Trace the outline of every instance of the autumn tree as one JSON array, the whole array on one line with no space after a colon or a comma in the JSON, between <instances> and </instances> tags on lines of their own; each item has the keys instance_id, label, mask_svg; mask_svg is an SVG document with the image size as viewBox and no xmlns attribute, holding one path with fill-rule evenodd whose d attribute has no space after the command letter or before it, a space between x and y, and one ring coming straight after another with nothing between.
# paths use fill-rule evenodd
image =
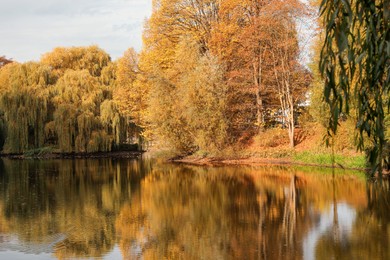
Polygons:
<instances>
[{"instance_id":1,"label":"autumn tree","mask_svg":"<svg viewBox=\"0 0 390 260\"><path fill-rule=\"evenodd\" d=\"M115 86L113 90L113 98L118 106L121 113L127 122L128 128L126 130L127 140L134 138L141 147L142 145L142 134L146 124L145 117L147 102L147 92L148 90L145 84L143 84L144 79L139 70L139 56L134 49L130 48L124 54L117 62L117 67L115 76L116 80Z\"/></svg>"},{"instance_id":2,"label":"autumn tree","mask_svg":"<svg viewBox=\"0 0 390 260\"><path fill-rule=\"evenodd\" d=\"M73 151L83 152L110 151L113 142L120 143L120 131L121 119L119 113L115 108L114 104L107 103L104 91L104 89L100 87L97 79L89 74L87 70L77 71L69 70L60 78L55 87L55 96L53 99L56 109L54 113L54 120L55 130L58 136L58 145L61 150L67 152L75 152ZM102 127L107 124L106 130Z\"/></svg>"},{"instance_id":3,"label":"autumn tree","mask_svg":"<svg viewBox=\"0 0 390 260\"><path fill-rule=\"evenodd\" d=\"M271 16L267 21L267 26L271 36L271 43L270 50L276 87L279 99L283 122L287 126L291 147L295 146L294 138L295 126L296 122L295 117L295 113L296 107L299 103L304 101L305 95L310 81L308 73L298 61L299 49L295 22L292 18L303 14L304 8L297 2L292 1L290 2L281 2L272 6L274 13L278 13L273 17L277 17L276 21Z\"/></svg>"},{"instance_id":4,"label":"autumn tree","mask_svg":"<svg viewBox=\"0 0 390 260\"><path fill-rule=\"evenodd\" d=\"M59 152L87 152L110 151L126 141L126 130L129 123L125 120L126 114L113 99L113 94L116 84L117 77L116 72L117 68L116 64L111 62L109 55L96 46L86 47L57 48L51 52L43 55L41 62L20 64L14 63L4 67L0 71L0 109L3 113L2 134L3 152L12 153L22 153L29 150L49 146Z\"/></svg>"},{"instance_id":5,"label":"autumn tree","mask_svg":"<svg viewBox=\"0 0 390 260\"><path fill-rule=\"evenodd\" d=\"M60 77L64 74L66 70L70 69L75 70L87 70L92 76L96 77L100 76L103 68L107 66L111 62L111 58L105 51L101 49L97 46L91 46L87 47L70 47L72 48L58 47L51 52L44 54L41 59L41 63L51 66L53 72L56 76Z\"/></svg>"},{"instance_id":6,"label":"autumn tree","mask_svg":"<svg viewBox=\"0 0 390 260\"><path fill-rule=\"evenodd\" d=\"M219 151L228 143L227 126L227 119L226 115L227 109L227 87L223 84L224 68L220 64L217 58L208 53L202 54L199 44L189 38L184 38L179 45L176 53L177 59L176 69L180 74L178 83L179 87L178 91L181 98L180 103L180 107L184 117L188 123L190 131L194 137L195 144L198 149L204 151Z\"/></svg>"},{"instance_id":7,"label":"autumn tree","mask_svg":"<svg viewBox=\"0 0 390 260\"><path fill-rule=\"evenodd\" d=\"M232 45L228 48L233 48L233 51L229 51L231 54L228 61L230 69L228 76L230 85L233 87L234 96L240 96L240 98L234 98L234 100L239 100L238 108L240 113L244 115L244 120L238 120L241 127L245 126L245 121L249 123L244 129L250 129L257 128L258 132L264 130L266 123L266 110L275 104L275 100L272 88L269 80L271 77L271 69L269 61L271 59L269 50L272 44L267 20L272 16L268 9L272 1L226 1L221 10L221 15L225 22L220 24L223 26L226 22L234 32L234 41L226 46ZM229 18L234 17L233 21ZM231 39L225 38L229 41Z\"/></svg>"},{"instance_id":8,"label":"autumn tree","mask_svg":"<svg viewBox=\"0 0 390 260\"><path fill-rule=\"evenodd\" d=\"M136 104L134 97L136 93L133 92L133 86L135 81L137 77L138 69L138 56L134 49L129 49L124 53L123 57L119 58L117 62L116 77L116 85L114 91L114 99L118 104L122 113L129 117L133 117L133 108Z\"/></svg>"},{"instance_id":9,"label":"autumn tree","mask_svg":"<svg viewBox=\"0 0 390 260\"><path fill-rule=\"evenodd\" d=\"M154 131L161 139L170 144L174 150L180 153L190 153L198 150L209 151L215 151L221 149L226 143L226 121L225 117L226 103L226 91L222 83L223 69L219 64L216 58L208 54L203 54L198 43L189 36L183 38L181 42L177 45L174 65L169 72L170 74L163 74L156 70L152 81L149 100L150 104L149 112L150 120L154 127Z\"/></svg>"},{"instance_id":10,"label":"autumn tree","mask_svg":"<svg viewBox=\"0 0 390 260\"><path fill-rule=\"evenodd\" d=\"M239 140L252 137L257 131L264 129L268 120L276 120L270 111L280 110L287 125L295 125L294 112L286 113L296 108L307 84L302 84L304 71L297 62L299 51L294 16L304 14L304 6L297 1L240 1L236 0L216 1L209 0L191 1L178 0L172 1L153 1L153 12L145 27L144 38L144 48L140 56L140 70L145 79L143 83L149 91L149 118L154 130L168 142L178 144L176 150L190 152L202 149L197 136L204 123L211 127L210 119L221 123L223 132L214 132L216 136L224 136L224 143L234 144ZM220 109L206 99L214 100L218 96L222 100ZM206 117L198 111L207 111L208 108L217 114ZM284 41L288 40L291 46L282 46L279 37ZM207 64L205 73L193 74L199 70ZM208 107L196 108L201 102L206 102ZM288 55L281 57L282 50L288 50ZM212 131L201 129L206 134L214 135ZM283 7L283 12L279 12L275 6ZM207 91L202 90L208 85L213 87ZM284 77L278 82L280 76L289 74L288 78ZM284 67L284 74L280 73L280 67ZM210 82L203 78L206 74ZM191 126L195 121L198 127ZM292 126L289 132L294 135ZM190 92L191 99L186 100ZM275 30L279 30L276 35Z\"/></svg>"},{"instance_id":11,"label":"autumn tree","mask_svg":"<svg viewBox=\"0 0 390 260\"><path fill-rule=\"evenodd\" d=\"M53 72L60 77L53 88L53 104L56 109L53 113L53 121L47 125L47 134L56 135L58 139L58 144L61 151L70 152L84 152L111 151L113 144L119 144L124 141L124 137L123 132L125 124L121 113L112 99L113 83L110 84L110 78L115 76L114 68L112 67L109 56L102 50L95 46L85 48L72 48L68 49L60 48L55 49L54 51L43 56L42 62L49 64L54 68ZM58 61L61 59L66 61L62 63Z\"/></svg>"},{"instance_id":12,"label":"autumn tree","mask_svg":"<svg viewBox=\"0 0 390 260\"><path fill-rule=\"evenodd\" d=\"M289 126L289 132L292 146L295 121L293 112L297 105L302 99L302 95L307 88L307 84L303 84L307 79L303 69L298 62L298 56L299 52L295 17L301 17L305 15L306 6L297 1L242 1L231 0L222 2L220 10L220 21L212 32L211 43L211 50L227 64L226 84L230 86L230 99L229 106L231 110L231 132L236 132L237 137L246 133L253 134L257 131L261 131L273 121L275 121L275 113L281 110L282 120Z\"/></svg>"},{"instance_id":13,"label":"autumn tree","mask_svg":"<svg viewBox=\"0 0 390 260\"><path fill-rule=\"evenodd\" d=\"M153 132L177 151L184 153L191 153L205 146L199 138L200 132L206 131L200 124L197 128L193 128L194 121L198 122L203 119L202 123L208 127L215 128L214 124L209 124L208 118L204 118L205 114L200 114L202 110L198 106L207 95L214 99L221 94L218 80L222 77L219 73L222 69L208 53L208 42L213 22L217 20L219 1L188 1L179 0L175 1L153 1L153 13L146 26L144 34L144 48L140 57L140 68L146 80L143 83L149 91L149 107L148 111L149 119ZM215 93L208 93L200 88L215 88ZM216 104L213 100L205 106L217 108ZM207 130L207 138L212 140L213 132ZM204 97L196 96L199 87L199 93L208 94ZM207 73L202 75L192 73L198 70ZM213 81L207 83L207 76ZM189 92L192 99L187 99ZM183 99L191 102L186 104ZM223 115L217 112L218 116ZM194 117L199 115L199 119ZM209 109L208 113L212 113Z\"/></svg>"},{"instance_id":14,"label":"autumn tree","mask_svg":"<svg viewBox=\"0 0 390 260\"><path fill-rule=\"evenodd\" d=\"M25 64L19 64L15 63L0 70L1 97L0 102L1 109L4 113L5 133L6 137L3 150L7 152L19 153L37 147L42 147L44 143L45 137L44 131L45 125L48 119L48 115L50 91L50 85L54 83L54 78L49 67L44 65L30 62Z\"/></svg>"},{"instance_id":15,"label":"autumn tree","mask_svg":"<svg viewBox=\"0 0 390 260\"><path fill-rule=\"evenodd\" d=\"M252 22L252 15L247 10L252 2L244 1L228 0L230 1L222 1L218 12L219 17L218 22L213 24L213 28L210 40L210 50L215 55L223 62L226 67L226 74L224 78L224 84L228 85L229 130L232 140L236 141L242 136L249 133L254 134L256 130L262 128L263 124L263 99L265 95L260 96L259 88L264 86L261 75L261 68L257 67L258 63L255 60L260 56L255 53L259 41L254 40L252 36L257 30L250 26Z\"/></svg>"}]
</instances>

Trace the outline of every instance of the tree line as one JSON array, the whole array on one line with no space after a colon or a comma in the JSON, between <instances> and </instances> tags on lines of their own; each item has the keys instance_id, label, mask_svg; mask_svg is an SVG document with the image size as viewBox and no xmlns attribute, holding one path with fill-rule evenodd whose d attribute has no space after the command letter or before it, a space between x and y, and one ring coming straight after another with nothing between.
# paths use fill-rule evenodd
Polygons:
<instances>
[{"instance_id":1,"label":"tree line","mask_svg":"<svg viewBox=\"0 0 390 260\"><path fill-rule=\"evenodd\" d=\"M289 130L290 145L294 147L294 133L299 105L305 100L310 80L310 73L299 61L299 49L295 18L305 16L308 8L299 1L291 0L286 1L274 0L265 1L211 0L184 0L166 1L153 1L153 13L146 25L144 36L144 48L140 55L139 68L145 76L145 83L149 92L149 113L146 119L160 140L168 141L172 148L180 153L188 154L197 151L207 151L220 150L248 139L267 128L280 123Z\"/></svg>"},{"instance_id":2,"label":"tree line","mask_svg":"<svg viewBox=\"0 0 390 260\"><path fill-rule=\"evenodd\" d=\"M129 65L121 59L116 62L112 62L108 54L96 46L85 47L57 48L43 56L39 62L33 62L21 63L13 62L3 67L0 71L0 118L1 134L0 145L4 153L21 153L31 150L49 146L60 152L70 153L75 152L87 152L110 151L131 139L135 130L135 123L129 116L129 112L122 107L120 100L123 96L122 92L125 86L116 83L128 77L121 67ZM129 50L129 55L133 55L135 51Z\"/></svg>"},{"instance_id":3,"label":"tree line","mask_svg":"<svg viewBox=\"0 0 390 260\"><path fill-rule=\"evenodd\" d=\"M296 0L283 1L193 0L153 1L153 13L145 25L143 49L139 55L132 50L127 51L120 60L113 62L107 54L96 46L75 48L58 48L44 55L39 62L13 63L0 70L2 137L3 152L18 153L45 146L53 146L61 152L86 152L107 151L138 138L158 140L180 154L189 154L199 150L206 151L218 151L247 139L275 124L283 124L289 132L291 146L294 146L294 130L297 118L296 113L299 104L305 100L305 94L309 85L309 73L298 61L299 52L297 32L295 28L295 17L305 15L305 6Z\"/></svg>"},{"instance_id":4,"label":"tree line","mask_svg":"<svg viewBox=\"0 0 390 260\"><path fill-rule=\"evenodd\" d=\"M81 48L58 48L43 56L39 62L22 64L15 62L5 65L5 56L0 61L0 89L1 133L0 144L4 152L17 153L44 146L52 146L62 152L85 152L108 151L127 143L150 140L168 147L177 154L184 155L198 152L213 153L242 144L272 127L281 126L288 132L290 147L295 145L295 127L299 125L301 110L311 96L310 119L327 127L332 139L341 121L350 120L356 131L360 150L367 150L373 169L388 164L389 106L388 96L389 76L389 13L383 0L359 2L355 1L312 1L315 7L321 7L320 33L314 49L315 57L310 70L300 62L299 34L297 28L298 20L303 20L316 12L298 0L153 0L152 15L145 23L143 35L143 48L139 54L130 48L118 61L112 61L107 53L95 46Z\"/></svg>"}]
</instances>

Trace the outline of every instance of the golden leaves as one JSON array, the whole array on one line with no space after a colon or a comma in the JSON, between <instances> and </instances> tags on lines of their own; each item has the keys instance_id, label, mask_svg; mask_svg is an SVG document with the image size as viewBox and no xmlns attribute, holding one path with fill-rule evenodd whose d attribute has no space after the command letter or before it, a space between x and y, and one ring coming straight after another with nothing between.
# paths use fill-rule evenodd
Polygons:
<instances>
[{"instance_id":1,"label":"golden leaves","mask_svg":"<svg viewBox=\"0 0 390 260\"><path fill-rule=\"evenodd\" d=\"M119 111L112 98L117 76L117 67L115 63L111 63L109 55L96 46L87 47L57 48L51 52L43 55L41 62L37 63L12 64L4 67L0 72L1 109L4 113L4 117L7 136L5 142L4 151L20 153L32 149L50 145L62 152L87 152L110 151L113 144L118 145L125 140L124 131L128 123L123 119L124 114ZM122 70L127 70L128 63L120 65ZM121 84L128 75L122 75ZM133 60L135 66L137 61Z\"/></svg>"}]
</instances>

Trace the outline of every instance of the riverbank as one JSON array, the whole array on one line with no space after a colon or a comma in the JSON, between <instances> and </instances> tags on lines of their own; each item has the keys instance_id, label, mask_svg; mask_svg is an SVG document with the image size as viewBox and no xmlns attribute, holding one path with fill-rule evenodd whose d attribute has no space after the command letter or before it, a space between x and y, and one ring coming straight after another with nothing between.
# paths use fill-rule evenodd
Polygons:
<instances>
[{"instance_id":1,"label":"riverbank","mask_svg":"<svg viewBox=\"0 0 390 260\"><path fill-rule=\"evenodd\" d=\"M354 167L348 166L350 165L345 166L337 162L333 164L331 162L327 163L319 163L315 161L311 162L306 162L294 160L294 158L258 158L254 157L248 158L238 158L234 159L224 158L217 158L207 157L203 158L190 156L190 157L179 158L175 158L168 160L175 163L181 163L202 166L211 166L234 165L275 165L308 166L313 167L336 168L363 171L369 170L363 166L359 167L359 166Z\"/></svg>"},{"instance_id":2,"label":"riverbank","mask_svg":"<svg viewBox=\"0 0 390 260\"><path fill-rule=\"evenodd\" d=\"M324 129L317 125L312 125L307 127L296 130L296 144L294 148L290 147L289 141L287 133L284 129L270 129L260 133L239 147L229 148L216 154L211 154L200 151L192 155L184 157L177 157L170 160L177 163L183 163L197 165L296 165L348 169L366 171L367 167L365 155L361 152L357 152L352 139L353 134L340 131L339 138L335 140L333 149L324 145Z\"/></svg>"},{"instance_id":3,"label":"riverbank","mask_svg":"<svg viewBox=\"0 0 390 260\"><path fill-rule=\"evenodd\" d=\"M140 157L144 153L140 151L115 151L113 152L108 152L86 153L51 153L53 152L47 153L39 153L9 154L0 154L0 158L5 158L17 160L32 159L94 159L105 158L128 159L135 159Z\"/></svg>"}]
</instances>

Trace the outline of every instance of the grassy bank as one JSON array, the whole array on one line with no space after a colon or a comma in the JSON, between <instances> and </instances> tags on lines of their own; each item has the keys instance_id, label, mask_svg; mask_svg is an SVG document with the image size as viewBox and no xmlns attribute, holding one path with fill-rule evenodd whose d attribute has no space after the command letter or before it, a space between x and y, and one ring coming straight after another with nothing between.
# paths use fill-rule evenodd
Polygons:
<instances>
[{"instance_id":1,"label":"grassy bank","mask_svg":"<svg viewBox=\"0 0 390 260\"><path fill-rule=\"evenodd\" d=\"M325 167L334 167L348 169L358 169L362 170L366 169L366 163L364 154L356 151L353 141L353 134L342 129L339 136L334 141L334 155L331 148L326 147L324 140L325 129L317 125L311 125L304 128L297 129L296 134L296 147L290 148L288 136L286 129L277 128L269 129L260 133L247 142L235 147L230 147L224 150L213 153L207 153L199 151L190 156L182 157L175 157L174 161L201 165L218 164L278 164L307 165Z\"/></svg>"},{"instance_id":2,"label":"grassy bank","mask_svg":"<svg viewBox=\"0 0 390 260\"><path fill-rule=\"evenodd\" d=\"M366 168L365 159L363 155L353 156L348 156L337 154L334 157L334 161L331 153L313 153L309 151L299 152L291 151L290 156L278 157L270 156L271 154L262 153L266 156L245 156L227 157L221 156L217 157L207 156L205 157L194 155L183 157L176 157L170 161L198 165L264 165L268 164L277 165L298 165L322 167L332 167L346 169L365 170Z\"/></svg>"},{"instance_id":3,"label":"grassy bank","mask_svg":"<svg viewBox=\"0 0 390 260\"><path fill-rule=\"evenodd\" d=\"M299 152L295 152L293 156L292 155L292 160L297 163L310 164L325 166L331 166L333 165L337 167L345 168L362 169L366 168L366 161L364 155L348 155L336 154L332 155L332 153L317 152L311 151L303 151Z\"/></svg>"}]
</instances>

